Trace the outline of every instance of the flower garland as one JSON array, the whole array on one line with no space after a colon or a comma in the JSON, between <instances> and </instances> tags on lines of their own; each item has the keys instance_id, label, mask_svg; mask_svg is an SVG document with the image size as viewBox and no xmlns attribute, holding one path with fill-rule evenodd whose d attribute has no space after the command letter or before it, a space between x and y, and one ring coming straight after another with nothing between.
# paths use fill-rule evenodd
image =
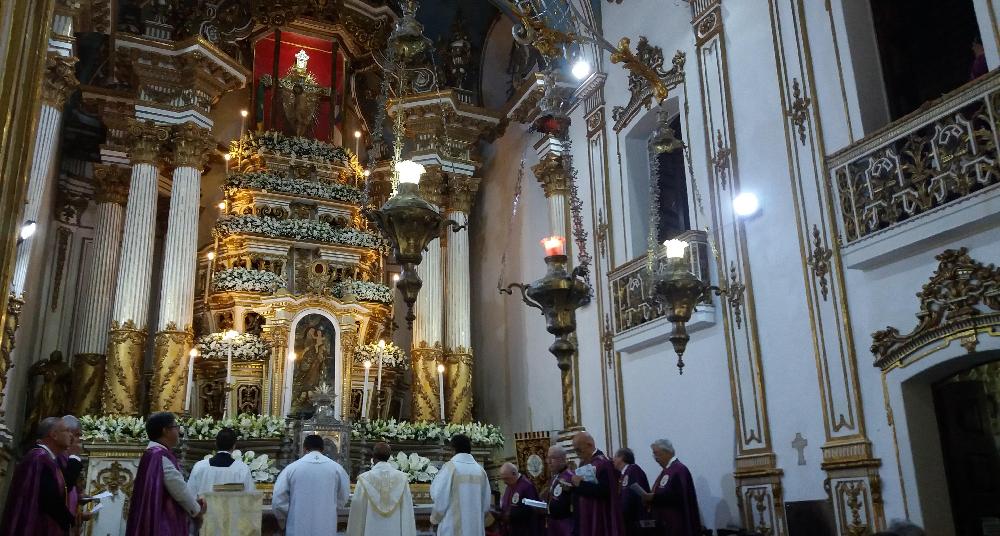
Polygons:
<instances>
[{"instance_id":1,"label":"flower garland","mask_svg":"<svg viewBox=\"0 0 1000 536\"><path fill-rule=\"evenodd\" d=\"M246 158L263 150L283 155L312 160L331 161L335 160L345 163L350 163L353 153L342 147L338 147L316 139L292 136L288 136L282 133L274 131L270 131L260 134L249 132L240 139L232 142L230 154L238 158Z\"/></svg>"},{"instance_id":2,"label":"flower garland","mask_svg":"<svg viewBox=\"0 0 1000 536\"><path fill-rule=\"evenodd\" d=\"M221 429L226 427L231 428L237 432L239 438L243 440L252 439L279 439L285 435L285 423L283 418L274 416L243 413L234 418L217 420L211 417L204 417L196 419L181 419L179 423L182 428L185 437L189 440L214 440Z\"/></svg>"},{"instance_id":3,"label":"flower garland","mask_svg":"<svg viewBox=\"0 0 1000 536\"><path fill-rule=\"evenodd\" d=\"M410 441L427 442L448 439L458 434L463 434L469 436L474 445L495 448L502 447L505 443L505 439L498 426L482 423L448 424L443 426L436 422L413 422L389 420L373 420L352 423L352 439L367 441Z\"/></svg>"},{"instance_id":4,"label":"flower garland","mask_svg":"<svg viewBox=\"0 0 1000 536\"><path fill-rule=\"evenodd\" d=\"M410 362L404 351L393 343L390 342L383 345L376 343L371 343L360 346L355 350L353 359L355 364L362 365L366 360L371 362L376 368L381 354L383 367L401 370L405 370L409 368Z\"/></svg>"},{"instance_id":5,"label":"flower garland","mask_svg":"<svg viewBox=\"0 0 1000 536\"><path fill-rule=\"evenodd\" d=\"M236 267L219 271L212 275L212 285L215 290L222 292L228 291L272 293L286 285L285 277L268 271L247 269L242 267Z\"/></svg>"},{"instance_id":6,"label":"flower garland","mask_svg":"<svg viewBox=\"0 0 1000 536\"><path fill-rule=\"evenodd\" d=\"M339 244L350 246L363 247L386 251L389 246L382 236L372 233L351 228L339 228L322 221L295 219L280 220L265 216L243 215L231 216L222 216L217 220L213 233L216 237L223 237L235 234L251 233L267 236Z\"/></svg>"},{"instance_id":7,"label":"flower garland","mask_svg":"<svg viewBox=\"0 0 1000 536\"><path fill-rule=\"evenodd\" d=\"M353 294L357 300L389 304L393 304L393 293L392 288L378 283L348 279L335 283L332 290L334 295L339 298L343 298L345 294Z\"/></svg>"},{"instance_id":8,"label":"flower garland","mask_svg":"<svg viewBox=\"0 0 1000 536\"><path fill-rule=\"evenodd\" d=\"M431 482L438 472L438 468L431 464L431 460L416 453L407 454L399 451L396 456L390 457L388 463L394 468L407 474L408 482Z\"/></svg>"},{"instance_id":9,"label":"flower garland","mask_svg":"<svg viewBox=\"0 0 1000 536\"><path fill-rule=\"evenodd\" d=\"M243 452L236 448L231 454L234 460L241 461L249 466L252 479L256 482L267 483L274 482L279 472L275 464L276 460L272 459L266 454L257 455L254 451L249 451ZM210 453L205 455L203 459L208 461L215 455Z\"/></svg>"},{"instance_id":10,"label":"flower garland","mask_svg":"<svg viewBox=\"0 0 1000 536\"><path fill-rule=\"evenodd\" d=\"M214 333L197 338L197 348L201 358L227 360L231 347L234 360L255 361L265 360L270 356L271 350L270 345L258 336L248 333L239 334L231 340L224 340L224 333Z\"/></svg>"},{"instance_id":11,"label":"flower garland","mask_svg":"<svg viewBox=\"0 0 1000 536\"><path fill-rule=\"evenodd\" d=\"M148 440L144 420L139 417L112 415L85 415L79 418L82 432L82 440L87 441L115 442L144 441Z\"/></svg>"},{"instance_id":12,"label":"flower garland","mask_svg":"<svg viewBox=\"0 0 1000 536\"><path fill-rule=\"evenodd\" d=\"M340 201L355 204L362 204L364 200L364 193L357 188L343 184L325 181L311 181L290 177L267 171L237 173L230 175L226 180L224 187L228 196L236 190L245 189L257 190L336 201Z\"/></svg>"}]
</instances>

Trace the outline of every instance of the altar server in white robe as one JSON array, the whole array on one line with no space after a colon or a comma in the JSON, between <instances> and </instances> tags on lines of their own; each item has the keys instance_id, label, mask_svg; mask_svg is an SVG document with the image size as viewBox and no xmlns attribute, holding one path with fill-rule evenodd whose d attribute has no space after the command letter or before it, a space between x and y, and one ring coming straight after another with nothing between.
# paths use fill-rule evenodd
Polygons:
<instances>
[{"instance_id":1,"label":"altar server in white robe","mask_svg":"<svg viewBox=\"0 0 1000 536\"><path fill-rule=\"evenodd\" d=\"M308 435L303 442L305 453L300 459L286 466L278 476L273 489L272 507L279 524L284 527L286 536L332 536L337 533L338 509L346 505L350 492L349 477L341 465L323 454L324 445L322 437L315 435Z\"/></svg>"},{"instance_id":2,"label":"altar server in white robe","mask_svg":"<svg viewBox=\"0 0 1000 536\"><path fill-rule=\"evenodd\" d=\"M243 461L235 459L232 454L238 437L234 429L226 427L220 430L217 434L216 441L217 453L209 459L204 459L196 462L192 470L187 485L190 492L195 496L202 496L206 493L213 491L214 485L231 484L244 484L244 492L252 493L256 491L250 468Z\"/></svg>"},{"instance_id":3,"label":"altar server in white robe","mask_svg":"<svg viewBox=\"0 0 1000 536\"><path fill-rule=\"evenodd\" d=\"M347 536L416 536L416 531L413 504L407 474L395 468L388 462L391 452L388 444L381 442L374 444L372 455L375 464L371 470L358 476L354 494L351 500L351 506L347 532Z\"/></svg>"},{"instance_id":4,"label":"altar server in white robe","mask_svg":"<svg viewBox=\"0 0 1000 536\"><path fill-rule=\"evenodd\" d=\"M431 523L438 525L437 536L482 536L485 532L485 517L491 506L491 490L486 472L471 454L471 441L469 437L460 434L452 437L451 444L456 454L442 466L438 474L433 480L430 491L433 502L431 517Z\"/></svg>"}]
</instances>

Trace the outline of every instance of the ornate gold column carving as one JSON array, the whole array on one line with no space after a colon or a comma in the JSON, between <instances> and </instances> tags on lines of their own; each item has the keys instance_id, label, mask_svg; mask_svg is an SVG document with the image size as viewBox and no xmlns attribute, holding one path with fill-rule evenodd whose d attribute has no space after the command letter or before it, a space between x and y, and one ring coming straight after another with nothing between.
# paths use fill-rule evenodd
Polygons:
<instances>
[{"instance_id":1,"label":"ornate gold column carving","mask_svg":"<svg viewBox=\"0 0 1000 536\"><path fill-rule=\"evenodd\" d=\"M443 207L447 199L445 174L437 167L428 166L419 183L419 193L424 199L438 207Z\"/></svg>"},{"instance_id":2,"label":"ornate gold column carving","mask_svg":"<svg viewBox=\"0 0 1000 536\"><path fill-rule=\"evenodd\" d=\"M471 309L469 259L470 252L468 230L464 228L456 233L450 233L447 251L445 278L447 289L445 296L445 317L444 357L448 385L445 394L446 417L449 422L461 423L473 421L473 350L471 346ZM466 175L448 174L447 217L461 223L466 222L482 179Z\"/></svg>"},{"instance_id":3,"label":"ornate gold column carving","mask_svg":"<svg viewBox=\"0 0 1000 536\"><path fill-rule=\"evenodd\" d=\"M153 371L150 398L150 411L168 411L176 413L183 413L186 385L186 374L190 357L189 352L193 345L193 333L189 327L185 330L178 330L175 325L169 324L166 329L157 333L154 340L155 349L154 360L156 364Z\"/></svg>"},{"instance_id":4,"label":"ornate gold column carving","mask_svg":"<svg viewBox=\"0 0 1000 536\"><path fill-rule=\"evenodd\" d=\"M412 369L413 374L412 391L411 419L415 421L440 421L439 383L438 379L437 366L442 360L443 350L439 342L432 347L428 345L426 341L422 341L413 347L411 351Z\"/></svg>"},{"instance_id":5,"label":"ornate gold column carving","mask_svg":"<svg viewBox=\"0 0 1000 536\"><path fill-rule=\"evenodd\" d=\"M347 421L350 417L350 398L354 353L358 343L358 329L355 321L355 317L350 315L344 315L339 318L341 333L342 377L341 403L342 411L342 418Z\"/></svg>"},{"instance_id":6,"label":"ornate gold column carving","mask_svg":"<svg viewBox=\"0 0 1000 536\"><path fill-rule=\"evenodd\" d=\"M19 319L24 301L12 295L8 297L4 323L2 327L2 340L0 340L0 421L5 413L4 392L7 385L7 376L9 371L12 366L11 357L15 344L15 336L19 323Z\"/></svg>"},{"instance_id":7,"label":"ornate gold column carving","mask_svg":"<svg viewBox=\"0 0 1000 536\"><path fill-rule=\"evenodd\" d=\"M448 349L445 353L447 390L446 391L446 414L449 422L456 423L472 422L473 418L472 412L474 403L473 388L473 354L471 349L462 347L455 349Z\"/></svg>"},{"instance_id":8,"label":"ornate gold column carving","mask_svg":"<svg viewBox=\"0 0 1000 536\"><path fill-rule=\"evenodd\" d=\"M71 385L70 396L70 410L72 414L77 415L99 414L101 410L101 389L105 381L105 356L101 354L84 353L76 355L72 366L74 379Z\"/></svg>"},{"instance_id":9,"label":"ornate gold column carving","mask_svg":"<svg viewBox=\"0 0 1000 536\"><path fill-rule=\"evenodd\" d=\"M172 130L171 140L173 148L170 160L171 164L178 168L183 167L190 167L200 171L204 168L211 154L214 143L209 130L198 126L192 123L183 123Z\"/></svg>"},{"instance_id":10,"label":"ornate gold column carving","mask_svg":"<svg viewBox=\"0 0 1000 536\"><path fill-rule=\"evenodd\" d=\"M128 118L126 120L127 140L129 144L126 150L132 166L143 163L156 165L162 144L168 140L170 133L167 127L157 124L150 120L145 121Z\"/></svg>"},{"instance_id":11,"label":"ornate gold column carving","mask_svg":"<svg viewBox=\"0 0 1000 536\"><path fill-rule=\"evenodd\" d=\"M42 88L42 102L56 109L61 110L70 94L79 87L79 82L75 76L75 65L79 59L72 57L66 57L54 52L48 52L45 64L45 73Z\"/></svg>"},{"instance_id":12,"label":"ornate gold column carving","mask_svg":"<svg viewBox=\"0 0 1000 536\"><path fill-rule=\"evenodd\" d=\"M541 158L540 162L531 168L537 180L541 186L547 199L558 194L566 195L568 192L569 176L561 155L554 152L549 152Z\"/></svg>"},{"instance_id":13,"label":"ornate gold column carving","mask_svg":"<svg viewBox=\"0 0 1000 536\"><path fill-rule=\"evenodd\" d=\"M482 179L480 178L463 175L450 175L448 178L448 185L447 200L446 204L448 212L459 212L465 215L470 214Z\"/></svg>"},{"instance_id":14,"label":"ornate gold column carving","mask_svg":"<svg viewBox=\"0 0 1000 536\"><path fill-rule=\"evenodd\" d=\"M121 325L115 321L109 334L109 342L107 354L107 367L102 398L102 409L104 413L127 415L138 415L141 409L139 401L142 379L144 350L147 333L145 329L137 329L133 321L128 321Z\"/></svg>"},{"instance_id":15,"label":"ornate gold column carving","mask_svg":"<svg viewBox=\"0 0 1000 536\"><path fill-rule=\"evenodd\" d=\"M267 408L271 415L280 416L282 412L282 406L284 395L284 378L287 361L287 350L289 330L287 325L274 324L275 320L268 317L268 322L264 325L263 338L271 345L272 353L270 366L272 370L271 377L271 383L267 387L268 391Z\"/></svg>"},{"instance_id":16,"label":"ornate gold column carving","mask_svg":"<svg viewBox=\"0 0 1000 536\"><path fill-rule=\"evenodd\" d=\"M127 201L130 176L129 168L122 166L95 164L93 181L94 187L94 204L113 203L124 207Z\"/></svg>"}]
</instances>

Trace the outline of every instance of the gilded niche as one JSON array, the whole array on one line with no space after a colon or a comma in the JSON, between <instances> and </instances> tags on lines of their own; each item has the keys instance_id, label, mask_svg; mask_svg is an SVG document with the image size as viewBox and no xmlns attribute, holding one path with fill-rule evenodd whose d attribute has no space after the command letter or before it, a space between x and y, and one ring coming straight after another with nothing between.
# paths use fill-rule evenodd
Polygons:
<instances>
[{"instance_id":1,"label":"gilded niche","mask_svg":"<svg viewBox=\"0 0 1000 536\"><path fill-rule=\"evenodd\" d=\"M327 317L317 314L305 315L297 324L295 330L294 349L296 357L293 363L292 412L312 411L312 407L309 393L324 381L330 385L334 385L335 372L334 363L336 336L335 328Z\"/></svg>"}]
</instances>

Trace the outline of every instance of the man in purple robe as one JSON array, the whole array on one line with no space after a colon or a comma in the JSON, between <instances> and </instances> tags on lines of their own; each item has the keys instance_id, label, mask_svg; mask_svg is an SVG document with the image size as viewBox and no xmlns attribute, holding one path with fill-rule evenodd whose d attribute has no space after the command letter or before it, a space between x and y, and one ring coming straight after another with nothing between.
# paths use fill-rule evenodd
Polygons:
<instances>
[{"instance_id":1,"label":"man in purple robe","mask_svg":"<svg viewBox=\"0 0 1000 536\"><path fill-rule=\"evenodd\" d=\"M510 463L504 463L500 470L500 477L507 486L501 499L499 517L502 536L538 536L540 532L539 518L536 509L523 503L524 499L539 500L537 490L533 482L521 473L516 466Z\"/></svg>"},{"instance_id":2,"label":"man in purple robe","mask_svg":"<svg viewBox=\"0 0 1000 536\"><path fill-rule=\"evenodd\" d=\"M647 476L640 466L635 465L635 459L634 452L628 448L621 448L616 453L613 459L614 468L620 472L621 501L625 532L626 536L647 536L652 534L651 530L655 525L655 520L647 507L643 504L642 495L634 489L633 485L638 486L644 494L649 492L649 486Z\"/></svg>"},{"instance_id":3,"label":"man in purple robe","mask_svg":"<svg viewBox=\"0 0 1000 536\"><path fill-rule=\"evenodd\" d=\"M612 463L603 452L597 449L593 438L588 432L579 432L573 438L573 446L584 465L577 469L572 481L577 498L578 516L578 536L624 536L621 510L619 476Z\"/></svg>"},{"instance_id":4,"label":"man in purple robe","mask_svg":"<svg viewBox=\"0 0 1000 536\"><path fill-rule=\"evenodd\" d=\"M200 520L205 510L205 502L196 498L188 489L176 458L170 449L178 444L180 436L179 426L173 413L162 412L151 415L146 422L146 430L150 441L140 461L133 488L127 523L126 536L186 536L189 532L190 519Z\"/></svg>"},{"instance_id":5,"label":"man in purple robe","mask_svg":"<svg viewBox=\"0 0 1000 536\"><path fill-rule=\"evenodd\" d=\"M71 444L72 437L64 422L58 416L42 419L37 428L39 438L36 445L27 453L17 466L13 475L3 518L0 524L0 536L37 536L66 535L76 518L66 505L66 482L57 460Z\"/></svg>"},{"instance_id":6,"label":"man in purple robe","mask_svg":"<svg viewBox=\"0 0 1000 536\"><path fill-rule=\"evenodd\" d=\"M83 466L80 456L82 452L82 428L78 419L71 415L66 415L62 419L70 433L72 438L71 444L63 454L58 457L58 463L63 472L67 490L67 506L70 512L75 516L76 520L72 534L79 534L81 521L88 520L91 516L85 513L81 513L79 509L81 502L81 492L79 488L79 479Z\"/></svg>"},{"instance_id":7,"label":"man in purple robe","mask_svg":"<svg viewBox=\"0 0 1000 536\"><path fill-rule=\"evenodd\" d=\"M692 477L688 469L676 457L674 447L669 440L661 439L654 442L651 446L654 458L663 469L655 481L652 493L644 494L643 499L646 504L651 506L657 520L657 534L665 536L699 536L702 531L699 509Z\"/></svg>"},{"instance_id":8,"label":"man in purple robe","mask_svg":"<svg viewBox=\"0 0 1000 536\"><path fill-rule=\"evenodd\" d=\"M576 532L576 525L575 512L573 506L572 483L573 471L568 468L566 453L562 447L555 445L549 448L547 455L547 463L549 472L553 475L545 492L545 498L548 504L548 516L546 522L547 536L574 536Z\"/></svg>"}]
</instances>

